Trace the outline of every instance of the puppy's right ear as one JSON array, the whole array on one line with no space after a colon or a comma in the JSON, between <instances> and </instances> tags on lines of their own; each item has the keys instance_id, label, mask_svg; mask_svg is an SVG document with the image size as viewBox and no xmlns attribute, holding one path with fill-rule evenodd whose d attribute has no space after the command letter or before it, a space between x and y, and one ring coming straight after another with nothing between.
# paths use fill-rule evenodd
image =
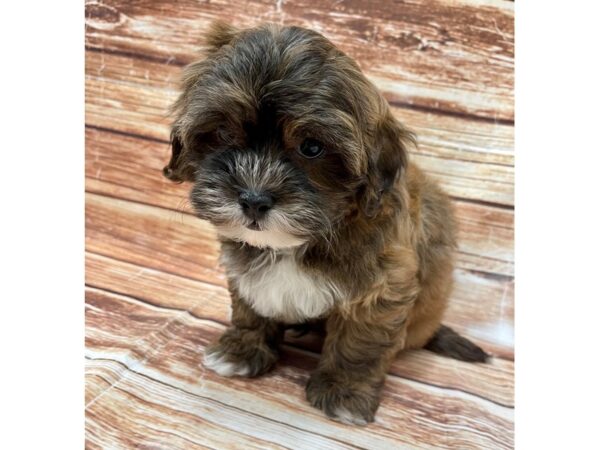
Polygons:
<instances>
[{"instance_id":1,"label":"puppy's right ear","mask_svg":"<svg viewBox=\"0 0 600 450\"><path fill-rule=\"evenodd\" d=\"M176 182L193 181L195 170L191 160L189 151L185 148L181 139L177 134L176 129L171 130L171 157L169 163L163 169L163 175L170 180Z\"/></svg>"},{"instance_id":2,"label":"puppy's right ear","mask_svg":"<svg viewBox=\"0 0 600 450\"><path fill-rule=\"evenodd\" d=\"M369 171L365 188L361 193L361 207L367 217L373 217L380 209L382 198L392 187L407 164L408 145L415 144L414 135L400 124L392 115L387 108L383 117L376 126L375 133L369 157Z\"/></svg>"}]
</instances>

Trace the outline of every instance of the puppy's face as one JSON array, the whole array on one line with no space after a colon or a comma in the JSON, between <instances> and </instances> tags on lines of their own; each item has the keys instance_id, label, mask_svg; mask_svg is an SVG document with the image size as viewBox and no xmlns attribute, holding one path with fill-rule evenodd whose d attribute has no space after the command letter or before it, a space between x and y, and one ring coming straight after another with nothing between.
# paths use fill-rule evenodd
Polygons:
<instances>
[{"instance_id":1,"label":"puppy's face","mask_svg":"<svg viewBox=\"0 0 600 450\"><path fill-rule=\"evenodd\" d=\"M172 158L164 174L174 181L194 181L190 198L198 216L213 223L221 235L256 246L278 248L294 247L319 239L331 240L336 228L348 217L358 214L374 215L382 196L395 180L404 162L403 141L410 136L390 115L387 104L362 74L356 64L318 33L299 28L267 26L241 32L217 23L208 35L209 48L206 58L185 68L182 93L174 106L176 117L172 132Z\"/></svg>"}]
</instances>

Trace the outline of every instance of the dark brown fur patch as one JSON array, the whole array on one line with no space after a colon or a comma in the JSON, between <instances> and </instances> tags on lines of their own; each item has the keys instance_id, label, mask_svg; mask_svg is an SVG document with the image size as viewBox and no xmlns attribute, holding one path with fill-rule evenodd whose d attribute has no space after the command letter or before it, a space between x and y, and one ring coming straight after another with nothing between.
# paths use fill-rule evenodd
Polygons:
<instances>
[{"instance_id":1,"label":"dark brown fur patch","mask_svg":"<svg viewBox=\"0 0 600 450\"><path fill-rule=\"evenodd\" d=\"M456 359L469 362L486 362L489 356L479 347L470 341L463 337L447 326L442 325L428 343L423 348Z\"/></svg>"}]
</instances>

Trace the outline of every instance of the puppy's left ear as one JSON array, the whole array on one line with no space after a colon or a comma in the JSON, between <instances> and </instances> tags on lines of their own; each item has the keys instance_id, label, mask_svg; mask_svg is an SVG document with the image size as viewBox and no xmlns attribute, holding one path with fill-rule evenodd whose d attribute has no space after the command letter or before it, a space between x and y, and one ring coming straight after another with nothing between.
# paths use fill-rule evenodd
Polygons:
<instances>
[{"instance_id":1,"label":"puppy's left ear","mask_svg":"<svg viewBox=\"0 0 600 450\"><path fill-rule=\"evenodd\" d=\"M374 217L380 208L383 195L390 190L406 166L407 162L407 145L415 143L414 135L400 124L389 111L376 127L373 139L373 143L369 157L369 169L367 175L367 182L361 197L360 206L367 217Z\"/></svg>"},{"instance_id":2,"label":"puppy's left ear","mask_svg":"<svg viewBox=\"0 0 600 450\"><path fill-rule=\"evenodd\" d=\"M190 153L185 147L180 137L178 136L175 127L171 132L171 157L169 163L163 169L164 176L171 180L176 182L193 181L195 169L192 163Z\"/></svg>"}]
</instances>

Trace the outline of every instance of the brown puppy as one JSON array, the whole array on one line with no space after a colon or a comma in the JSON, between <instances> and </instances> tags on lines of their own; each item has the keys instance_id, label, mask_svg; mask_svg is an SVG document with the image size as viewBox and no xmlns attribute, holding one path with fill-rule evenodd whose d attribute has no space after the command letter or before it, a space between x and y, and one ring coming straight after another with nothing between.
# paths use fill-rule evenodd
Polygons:
<instances>
[{"instance_id":1,"label":"brown puppy","mask_svg":"<svg viewBox=\"0 0 600 450\"><path fill-rule=\"evenodd\" d=\"M227 271L232 301L232 326L205 354L204 365L222 375L257 376L272 368L278 357L277 347L287 326L325 319L327 333L319 366L310 378L306 388L308 401L334 419L362 425L373 420L387 369L395 355L403 349L424 347L467 361L485 361L486 355L482 350L440 323L451 290L455 228L451 203L438 186L408 161L406 147L414 141L412 135L392 116L387 103L354 62L320 34L303 28L269 25L241 31L219 23L209 30L205 58L185 68L182 93L174 106L175 119L172 131L172 158L163 173L173 181L194 181L190 199L199 217L214 223L222 244L222 261Z\"/></svg>"}]
</instances>

